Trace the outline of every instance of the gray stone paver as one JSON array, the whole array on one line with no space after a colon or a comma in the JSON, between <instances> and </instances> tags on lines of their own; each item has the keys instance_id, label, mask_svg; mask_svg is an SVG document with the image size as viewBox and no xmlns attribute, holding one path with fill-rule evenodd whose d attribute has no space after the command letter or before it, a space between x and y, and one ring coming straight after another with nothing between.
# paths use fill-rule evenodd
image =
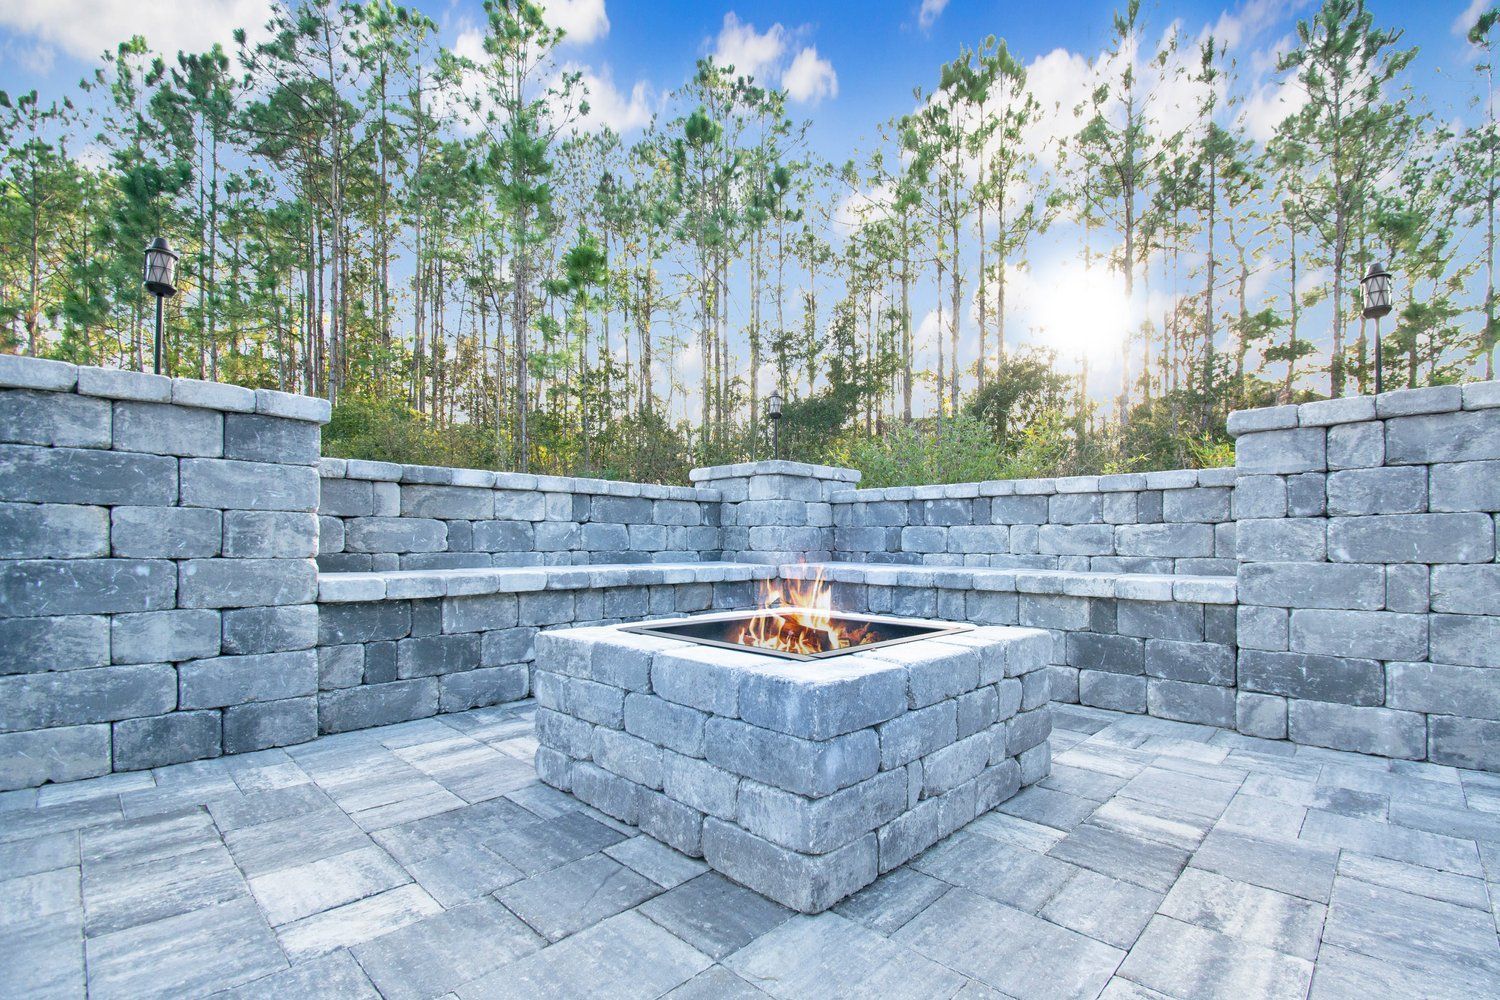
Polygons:
<instances>
[{"instance_id":1,"label":"gray stone paver","mask_svg":"<svg viewBox=\"0 0 1500 1000\"><path fill-rule=\"evenodd\" d=\"M0 801L0 987L29 997L270 996L419 997L936 997L974 1000L1088 997L1129 1000L1265 997L1360 999L1379 993L1431 997L1500 995L1500 950L1495 921L1500 888L1500 776L1246 738L1204 727L1060 705L1054 739L1053 776L818 917L798 916L529 777L530 709L525 703L331 737L298 747L59 785Z\"/></svg>"}]
</instances>

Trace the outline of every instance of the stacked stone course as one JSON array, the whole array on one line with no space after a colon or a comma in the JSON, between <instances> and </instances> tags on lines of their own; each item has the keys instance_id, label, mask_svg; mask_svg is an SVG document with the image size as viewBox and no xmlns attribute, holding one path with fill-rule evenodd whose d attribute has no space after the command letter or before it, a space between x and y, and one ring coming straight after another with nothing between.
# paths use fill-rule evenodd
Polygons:
<instances>
[{"instance_id":1,"label":"stacked stone course","mask_svg":"<svg viewBox=\"0 0 1500 1000\"><path fill-rule=\"evenodd\" d=\"M326 401L274 392L0 355L0 790L297 743L316 735L317 471L321 425L329 415Z\"/></svg>"},{"instance_id":2,"label":"stacked stone course","mask_svg":"<svg viewBox=\"0 0 1500 1000\"><path fill-rule=\"evenodd\" d=\"M1235 571L1235 529L1232 505L1234 470L1210 469L843 491L831 492L835 559L854 562L1150 574L1233 575Z\"/></svg>"},{"instance_id":3,"label":"stacked stone course","mask_svg":"<svg viewBox=\"0 0 1500 1000\"><path fill-rule=\"evenodd\" d=\"M1500 383L1482 383L1392 392L1232 414L1228 430L1237 436L1236 510L1239 516L1238 729L1249 734L1404 758L1494 769L1500 762L1500 566L1496 565L1500 502Z\"/></svg>"},{"instance_id":4,"label":"stacked stone course","mask_svg":"<svg viewBox=\"0 0 1500 1000\"><path fill-rule=\"evenodd\" d=\"M321 531L318 561L324 572L342 572L696 561L719 559L719 496L714 490L326 458L321 462Z\"/></svg>"}]
</instances>

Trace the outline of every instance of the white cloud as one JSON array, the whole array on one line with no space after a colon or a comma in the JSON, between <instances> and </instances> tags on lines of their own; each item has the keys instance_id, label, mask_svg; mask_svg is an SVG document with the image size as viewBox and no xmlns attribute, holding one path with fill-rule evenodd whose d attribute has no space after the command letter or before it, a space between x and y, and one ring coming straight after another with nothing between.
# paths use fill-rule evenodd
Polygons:
<instances>
[{"instance_id":1,"label":"white cloud","mask_svg":"<svg viewBox=\"0 0 1500 1000\"><path fill-rule=\"evenodd\" d=\"M839 84L831 62L819 56L815 47L808 47L800 50L782 77L782 85L793 102L818 104L824 97L837 97Z\"/></svg>"},{"instance_id":2,"label":"white cloud","mask_svg":"<svg viewBox=\"0 0 1500 1000\"><path fill-rule=\"evenodd\" d=\"M589 44L607 35L610 28L610 23L605 7L605 0L542 0L544 18L549 25L562 30L565 34L564 43Z\"/></svg>"},{"instance_id":3,"label":"white cloud","mask_svg":"<svg viewBox=\"0 0 1500 1000\"><path fill-rule=\"evenodd\" d=\"M1273 82L1260 85L1247 96L1240 111L1240 121L1244 127L1247 135L1257 142L1264 143L1273 138L1282 122L1299 112L1307 104L1307 93L1292 76L1279 84Z\"/></svg>"},{"instance_id":4,"label":"white cloud","mask_svg":"<svg viewBox=\"0 0 1500 1000\"><path fill-rule=\"evenodd\" d=\"M731 11L725 14L714 52L714 59L721 64L733 66L737 73L764 81L782 63L787 47L787 30L778 22L762 33L757 31L753 25L742 21Z\"/></svg>"},{"instance_id":5,"label":"white cloud","mask_svg":"<svg viewBox=\"0 0 1500 1000\"><path fill-rule=\"evenodd\" d=\"M137 34L144 36L153 49L164 54L204 51L216 42L230 47L234 28L244 28L253 36L258 35L270 12L271 0L157 0L145 4L132 0L0 0L0 25L58 47L77 58L92 59Z\"/></svg>"},{"instance_id":6,"label":"white cloud","mask_svg":"<svg viewBox=\"0 0 1500 1000\"><path fill-rule=\"evenodd\" d=\"M1454 35L1461 37L1466 37L1468 32L1474 25L1479 17L1490 4L1490 0L1472 0L1465 9L1452 23L1451 30Z\"/></svg>"},{"instance_id":7,"label":"white cloud","mask_svg":"<svg viewBox=\"0 0 1500 1000\"><path fill-rule=\"evenodd\" d=\"M637 81L627 95L617 87L608 66L598 70L589 67L569 65L564 71L579 73L582 84L586 90L589 111L575 126L582 131L605 126L622 135L639 129L648 124L655 109L655 97L647 81Z\"/></svg>"},{"instance_id":8,"label":"white cloud","mask_svg":"<svg viewBox=\"0 0 1500 1000\"><path fill-rule=\"evenodd\" d=\"M919 25L923 30L927 30L941 16L950 0L922 0L918 15Z\"/></svg>"},{"instance_id":9,"label":"white cloud","mask_svg":"<svg viewBox=\"0 0 1500 1000\"><path fill-rule=\"evenodd\" d=\"M894 194L892 186L882 185L866 191L853 191L840 202L833 215L833 223L837 231L854 230L889 216Z\"/></svg>"}]
</instances>

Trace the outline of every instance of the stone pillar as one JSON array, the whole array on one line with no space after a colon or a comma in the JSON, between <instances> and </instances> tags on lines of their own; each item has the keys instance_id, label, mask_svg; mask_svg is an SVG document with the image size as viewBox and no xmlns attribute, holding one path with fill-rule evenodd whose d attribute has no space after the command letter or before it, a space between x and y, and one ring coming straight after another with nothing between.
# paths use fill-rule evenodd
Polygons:
<instances>
[{"instance_id":1,"label":"stone pillar","mask_svg":"<svg viewBox=\"0 0 1500 1000\"><path fill-rule=\"evenodd\" d=\"M1243 732L1341 749L1500 770L1500 586L1496 541L1500 493L1500 382L1390 392L1234 413L1228 430L1237 437L1238 728Z\"/></svg>"},{"instance_id":2,"label":"stone pillar","mask_svg":"<svg viewBox=\"0 0 1500 1000\"><path fill-rule=\"evenodd\" d=\"M722 496L720 519L722 559L773 564L830 561L834 547L831 494L855 488L862 475L857 470L777 460L695 469L689 475L695 485L719 490Z\"/></svg>"},{"instance_id":3,"label":"stone pillar","mask_svg":"<svg viewBox=\"0 0 1500 1000\"><path fill-rule=\"evenodd\" d=\"M330 414L324 399L0 354L0 790L297 743L316 735L317 660L316 551L320 426Z\"/></svg>"}]
</instances>

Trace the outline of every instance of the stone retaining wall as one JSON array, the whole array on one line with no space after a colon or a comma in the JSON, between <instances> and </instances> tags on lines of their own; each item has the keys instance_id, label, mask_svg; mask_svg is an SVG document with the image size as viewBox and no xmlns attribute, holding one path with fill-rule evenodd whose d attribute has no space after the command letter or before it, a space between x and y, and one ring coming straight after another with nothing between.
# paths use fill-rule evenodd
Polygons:
<instances>
[{"instance_id":1,"label":"stone retaining wall","mask_svg":"<svg viewBox=\"0 0 1500 1000\"><path fill-rule=\"evenodd\" d=\"M835 559L862 562L1140 573L1235 574L1233 469L1207 469L831 492Z\"/></svg>"},{"instance_id":2,"label":"stone retaining wall","mask_svg":"<svg viewBox=\"0 0 1500 1000\"><path fill-rule=\"evenodd\" d=\"M1500 566L1496 563L1500 504L1500 383L1491 382L1332 400L1232 414L1228 429L1237 436L1236 508L1239 514L1239 715L1243 732L1396 757L1500 769Z\"/></svg>"},{"instance_id":3,"label":"stone retaining wall","mask_svg":"<svg viewBox=\"0 0 1500 1000\"><path fill-rule=\"evenodd\" d=\"M317 522L320 425L328 419L327 401L269 391L0 355L0 790L142 768L308 740L317 733Z\"/></svg>"},{"instance_id":4,"label":"stone retaining wall","mask_svg":"<svg viewBox=\"0 0 1500 1000\"><path fill-rule=\"evenodd\" d=\"M325 458L321 464L319 567L329 572L690 561L719 559L719 495L715 490Z\"/></svg>"}]
</instances>

